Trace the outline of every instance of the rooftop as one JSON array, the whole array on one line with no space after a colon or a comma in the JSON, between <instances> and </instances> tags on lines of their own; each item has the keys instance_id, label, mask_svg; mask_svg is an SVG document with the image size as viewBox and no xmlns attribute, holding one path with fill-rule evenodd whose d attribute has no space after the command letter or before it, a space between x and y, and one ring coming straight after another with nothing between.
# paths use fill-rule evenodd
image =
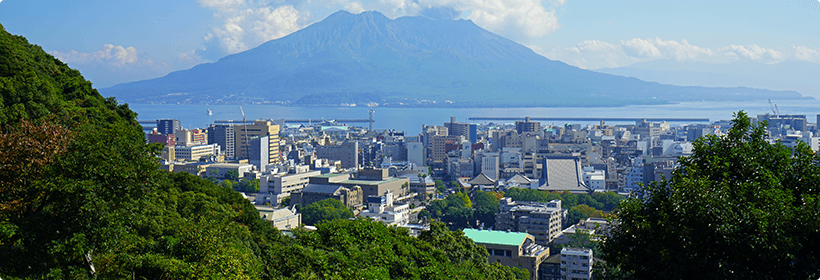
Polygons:
<instances>
[{"instance_id":1,"label":"rooftop","mask_svg":"<svg viewBox=\"0 0 820 280\"><path fill-rule=\"evenodd\" d=\"M347 180L340 183L344 184L367 185L379 185L399 180L406 179L407 178L389 178L391 179L383 180Z\"/></svg>"},{"instance_id":2,"label":"rooftop","mask_svg":"<svg viewBox=\"0 0 820 280\"><path fill-rule=\"evenodd\" d=\"M312 177L326 178L330 178L347 175L349 174L341 173L327 173L329 174L325 174L314 176Z\"/></svg>"},{"instance_id":3,"label":"rooftop","mask_svg":"<svg viewBox=\"0 0 820 280\"><path fill-rule=\"evenodd\" d=\"M464 229L463 231L465 235L476 243L490 244L520 246L527 237L527 233L500 231L468 229Z\"/></svg>"}]
</instances>

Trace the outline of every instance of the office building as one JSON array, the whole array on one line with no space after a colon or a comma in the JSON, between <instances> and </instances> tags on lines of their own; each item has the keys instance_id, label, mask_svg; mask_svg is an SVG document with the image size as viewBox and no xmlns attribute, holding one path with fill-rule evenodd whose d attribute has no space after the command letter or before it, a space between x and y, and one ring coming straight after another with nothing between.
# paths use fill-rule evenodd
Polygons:
<instances>
[{"instance_id":1,"label":"office building","mask_svg":"<svg viewBox=\"0 0 820 280\"><path fill-rule=\"evenodd\" d=\"M545 246L561 235L563 222L566 218L568 211L562 208L560 200L553 200L547 203L535 202L517 202L507 197L501 198L499 210L495 217L496 222L495 229L512 231L525 232L534 236L536 243Z\"/></svg>"},{"instance_id":2,"label":"office building","mask_svg":"<svg viewBox=\"0 0 820 280\"><path fill-rule=\"evenodd\" d=\"M536 134L540 134L540 122L531 122L529 118L530 117L525 117L525 121L517 121L515 122L516 132L519 134L529 133Z\"/></svg>"},{"instance_id":3,"label":"office building","mask_svg":"<svg viewBox=\"0 0 820 280\"><path fill-rule=\"evenodd\" d=\"M561 250L561 259L560 257L561 265L561 273L562 279L569 280L575 280L592 279L592 268L594 261L593 256L593 252L591 249L583 248L578 248L566 247Z\"/></svg>"},{"instance_id":4,"label":"office building","mask_svg":"<svg viewBox=\"0 0 820 280\"><path fill-rule=\"evenodd\" d=\"M342 168L357 168L359 163L359 151L358 153L359 146L357 141L346 141L338 145L320 145L315 147L315 156L317 159L340 160Z\"/></svg>"},{"instance_id":5,"label":"office building","mask_svg":"<svg viewBox=\"0 0 820 280\"><path fill-rule=\"evenodd\" d=\"M268 164L276 164L280 162L279 145L279 126L271 123L271 121L258 120L250 124L234 125L235 145L235 154L237 158L244 159L250 159L250 139L261 137L268 136L268 151L269 159Z\"/></svg>"},{"instance_id":6,"label":"office building","mask_svg":"<svg viewBox=\"0 0 820 280\"><path fill-rule=\"evenodd\" d=\"M159 119L156 121L157 131L161 134L167 135L171 134L175 134L178 130L182 129L181 125L180 120L176 119Z\"/></svg>"},{"instance_id":7,"label":"office building","mask_svg":"<svg viewBox=\"0 0 820 280\"><path fill-rule=\"evenodd\" d=\"M226 158L234 159L236 158L235 149L235 131L233 125L219 124L212 124L209 128L207 133L208 137L208 143L217 144L220 146L220 151L224 154Z\"/></svg>"},{"instance_id":8,"label":"office building","mask_svg":"<svg viewBox=\"0 0 820 280\"><path fill-rule=\"evenodd\" d=\"M549 248L536 244L535 239L532 235L525 233L488 230L464 229L463 231L465 236L471 239L478 245L484 246L488 251L488 263L499 263L505 266L529 270L531 280L537 280L538 270L541 264L549 255Z\"/></svg>"},{"instance_id":9,"label":"office building","mask_svg":"<svg viewBox=\"0 0 820 280\"><path fill-rule=\"evenodd\" d=\"M175 147L174 151L176 159L186 160L193 161L199 161L201 158L215 156L219 155L219 146L216 144L211 144L207 145L202 145L186 147L184 146L179 146Z\"/></svg>"}]
</instances>

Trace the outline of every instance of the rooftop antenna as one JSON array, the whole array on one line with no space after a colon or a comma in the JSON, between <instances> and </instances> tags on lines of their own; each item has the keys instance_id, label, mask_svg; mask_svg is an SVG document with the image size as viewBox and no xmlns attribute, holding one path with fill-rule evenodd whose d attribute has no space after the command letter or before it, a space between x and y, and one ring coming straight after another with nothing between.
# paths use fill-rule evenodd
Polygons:
<instances>
[{"instance_id":1,"label":"rooftop antenna","mask_svg":"<svg viewBox=\"0 0 820 280\"><path fill-rule=\"evenodd\" d=\"M243 128L245 136L244 141L245 139L245 152L247 157L250 158L249 144L250 146L249 140L247 134L247 128L246 124L245 115L244 111L240 105L240 110L242 114L243 122Z\"/></svg>"}]
</instances>

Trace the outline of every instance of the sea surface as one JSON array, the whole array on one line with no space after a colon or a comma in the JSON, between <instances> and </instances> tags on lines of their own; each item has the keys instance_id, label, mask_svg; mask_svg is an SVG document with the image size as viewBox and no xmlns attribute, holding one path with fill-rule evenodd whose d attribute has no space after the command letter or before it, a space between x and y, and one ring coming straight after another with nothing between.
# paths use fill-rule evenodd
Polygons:
<instances>
[{"instance_id":1,"label":"sea surface","mask_svg":"<svg viewBox=\"0 0 820 280\"><path fill-rule=\"evenodd\" d=\"M510 123L514 121L469 121L468 117L551 117L608 118L707 118L711 121L731 119L735 111L743 110L753 117L761 114L772 113L772 107L767 100L739 102L689 102L665 105L641 105L618 107L562 107L540 108L396 108L374 107L374 129L393 129L415 135L421 132L422 124L439 125L449 121L452 115L458 122L473 123ZM138 120L145 121L160 119L179 119L185 128L203 128L217 120L242 120L242 110L247 120L266 119L315 119L319 120L350 119L369 119L368 107L289 107L269 105L164 105L129 104L130 108L138 113ZM815 122L817 114L820 114L820 100L772 100L780 114L797 115L806 115L808 122ZM542 125L561 125L568 121L557 121L553 122L541 121ZM591 121L571 121L583 125L599 123ZM368 127L368 122L350 123L350 125ZM606 122L612 124L632 123L630 122ZM208 110L213 111L212 115L207 114Z\"/></svg>"}]
</instances>

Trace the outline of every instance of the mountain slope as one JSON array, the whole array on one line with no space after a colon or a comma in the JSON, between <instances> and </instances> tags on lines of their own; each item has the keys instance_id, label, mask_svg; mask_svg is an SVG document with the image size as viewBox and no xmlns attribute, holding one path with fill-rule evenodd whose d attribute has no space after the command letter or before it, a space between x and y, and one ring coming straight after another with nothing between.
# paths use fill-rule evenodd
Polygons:
<instances>
[{"instance_id":1,"label":"mountain slope","mask_svg":"<svg viewBox=\"0 0 820 280\"><path fill-rule=\"evenodd\" d=\"M356 15L340 11L319 22L285 37L267 42L253 49L155 79L123 84L102 90L106 94L131 102L181 102L186 103L251 102L266 101L302 105L337 105L341 103L379 103L383 106L428 106L433 104L456 106L546 106L613 105L674 102L688 100L737 100L761 98L775 94L787 98L800 98L797 92L776 92L744 88L707 88L670 86L584 70L544 58L526 47L482 29L468 20L433 20L421 17L405 17L392 20L377 12L367 12Z\"/></svg>"}]
</instances>

